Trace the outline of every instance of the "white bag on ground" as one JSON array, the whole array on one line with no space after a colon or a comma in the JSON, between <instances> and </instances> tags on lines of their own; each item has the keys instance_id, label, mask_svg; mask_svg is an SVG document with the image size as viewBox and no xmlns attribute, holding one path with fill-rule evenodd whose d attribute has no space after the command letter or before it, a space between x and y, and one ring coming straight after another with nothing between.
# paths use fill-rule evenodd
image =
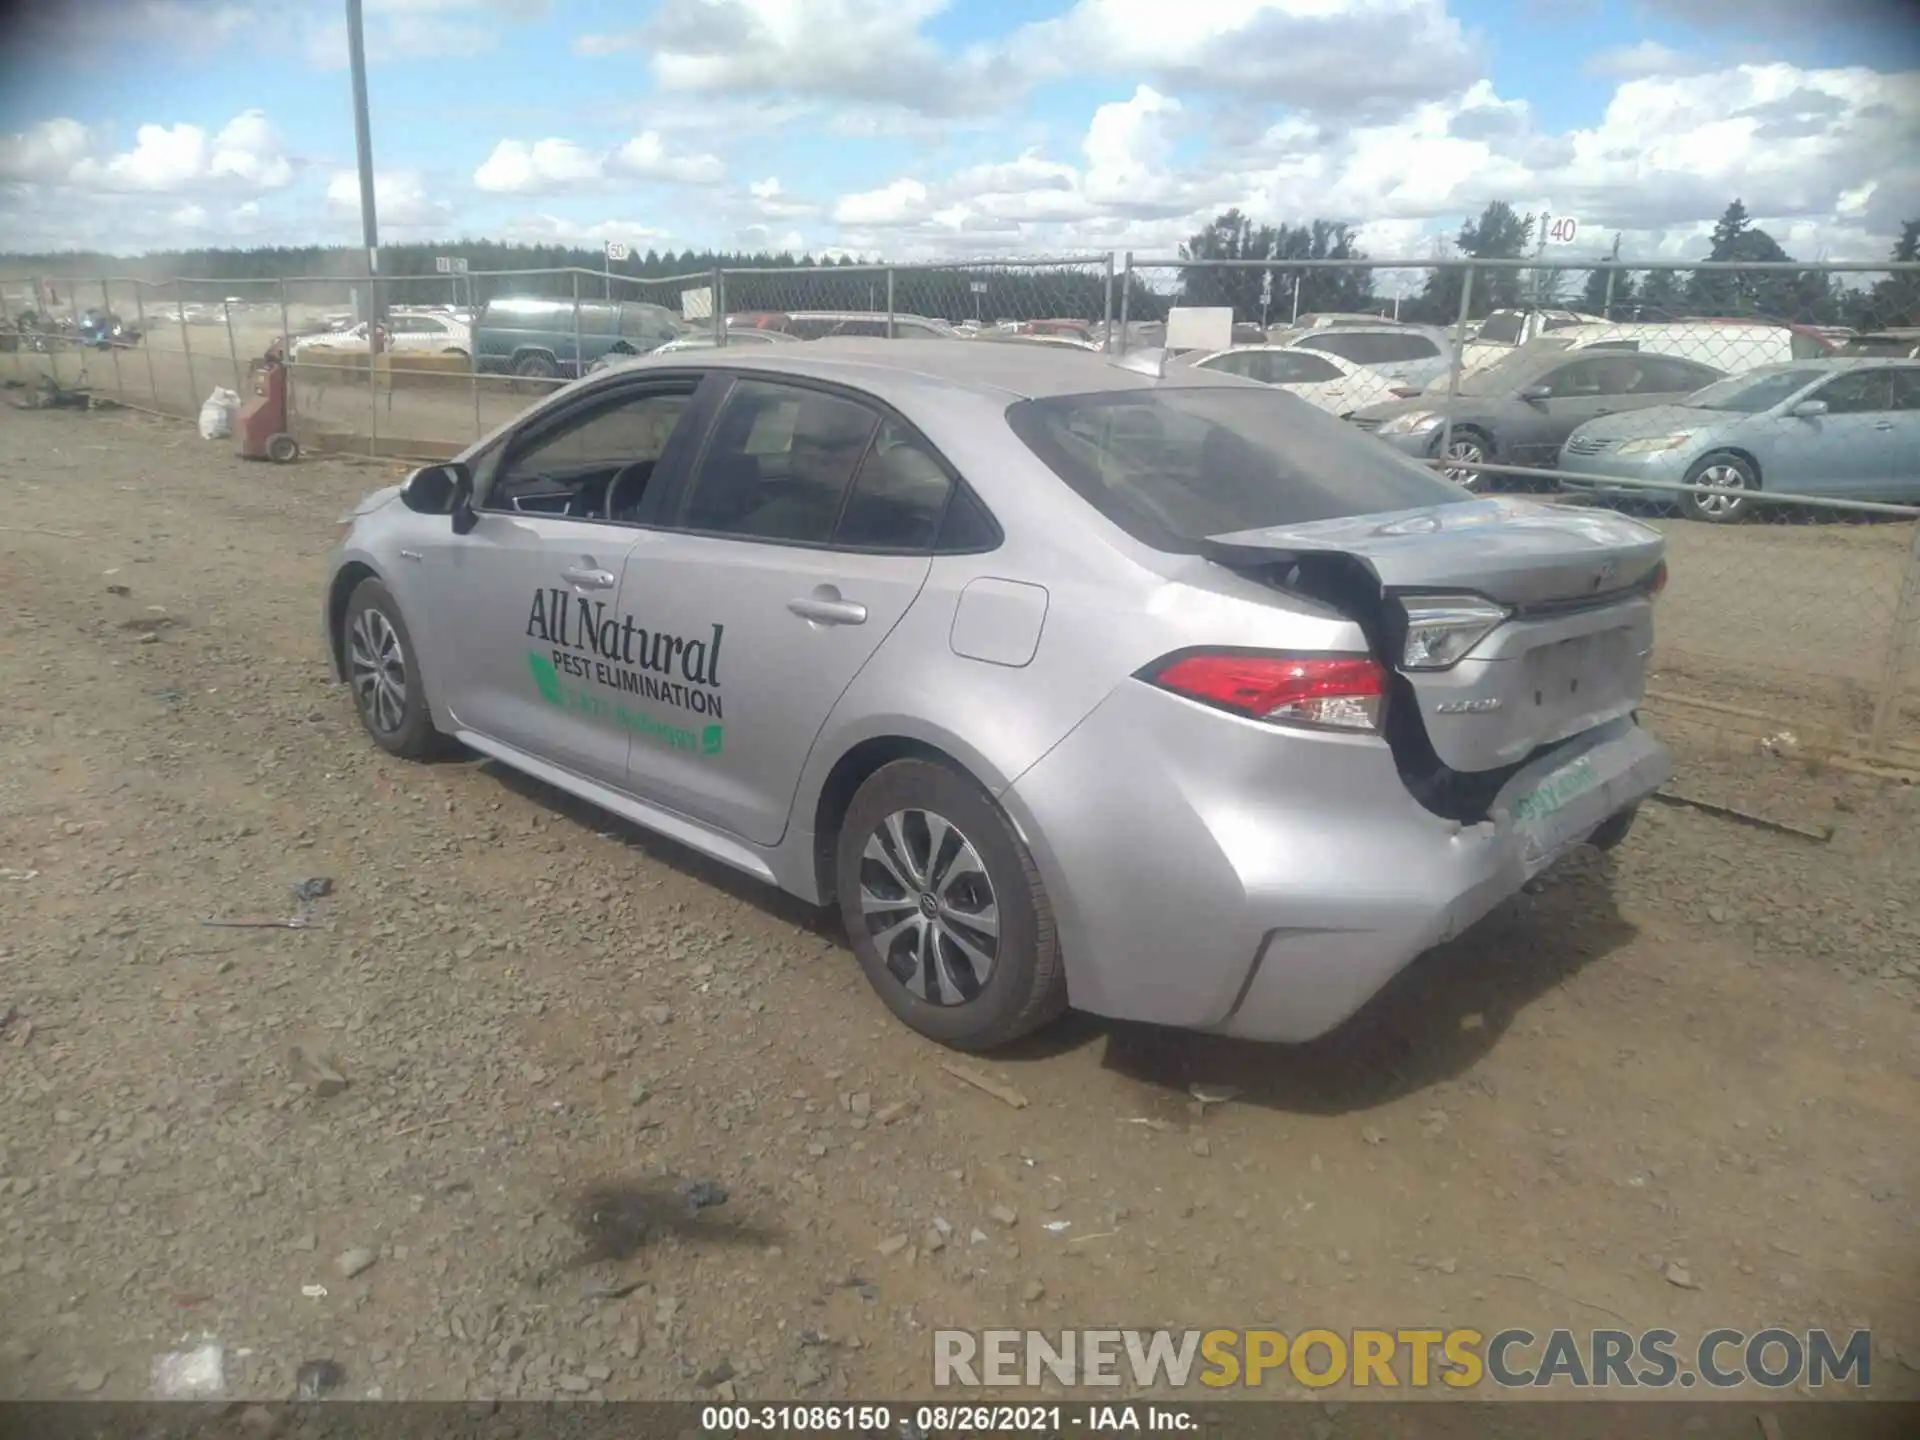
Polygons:
<instances>
[{"instance_id":1,"label":"white bag on ground","mask_svg":"<svg viewBox=\"0 0 1920 1440\"><path fill-rule=\"evenodd\" d=\"M242 404L240 395L231 389L216 388L203 404L199 418L199 432L204 440L217 440L231 437L234 416Z\"/></svg>"}]
</instances>

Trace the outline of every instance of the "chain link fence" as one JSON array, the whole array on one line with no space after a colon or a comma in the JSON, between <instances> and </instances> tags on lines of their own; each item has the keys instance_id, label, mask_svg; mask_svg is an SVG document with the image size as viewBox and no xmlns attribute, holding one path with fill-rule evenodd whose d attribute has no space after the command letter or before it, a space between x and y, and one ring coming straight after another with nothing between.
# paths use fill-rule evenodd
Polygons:
<instances>
[{"instance_id":1,"label":"chain link fence","mask_svg":"<svg viewBox=\"0 0 1920 1440\"><path fill-rule=\"evenodd\" d=\"M0 340L18 382L80 387L158 412L192 418L216 386L250 397L269 355L289 360L291 426L305 448L423 459L452 455L571 379L634 353L789 344L843 334L1049 345L1115 353L1172 346L1171 359L1279 385L1474 490L1633 511L1666 532L1672 563L1652 681L1655 703L1684 704L1732 729L1794 730L1807 741L1920 763L1920 270L1920 264L1563 264L1550 261L1201 261L1105 256L932 265L787 264L645 279L573 268L382 277L304 276L265 281L37 279L0 289Z\"/></svg>"}]
</instances>

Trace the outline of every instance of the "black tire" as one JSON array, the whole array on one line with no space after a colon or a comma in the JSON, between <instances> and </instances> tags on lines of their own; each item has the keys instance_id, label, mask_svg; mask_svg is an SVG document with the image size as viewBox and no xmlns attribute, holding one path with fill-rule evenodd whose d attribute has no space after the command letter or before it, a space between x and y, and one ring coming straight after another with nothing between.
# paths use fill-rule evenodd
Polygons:
<instances>
[{"instance_id":1,"label":"black tire","mask_svg":"<svg viewBox=\"0 0 1920 1440\"><path fill-rule=\"evenodd\" d=\"M266 449L268 459L275 463L289 463L298 458L300 452L298 443L293 435L283 432L269 438Z\"/></svg>"},{"instance_id":2,"label":"black tire","mask_svg":"<svg viewBox=\"0 0 1920 1440\"><path fill-rule=\"evenodd\" d=\"M359 718L370 737L387 753L408 760L427 760L444 751L447 741L433 726L418 668L414 646L397 602L381 582L370 577L360 582L350 596L343 620L341 646L347 680ZM400 690L397 706L391 693L381 702L379 680L372 678L364 657L393 659L383 648L383 637L390 633L399 665L381 665L376 668L392 683L397 668Z\"/></svg>"},{"instance_id":3,"label":"black tire","mask_svg":"<svg viewBox=\"0 0 1920 1440\"><path fill-rule=\"evenodd\" d=\"M972 779L946 765L922 760L902 760L887 764L867 779L850 804L835 842L837 902L853 947L868 980L890 1010L911 1029L952 1048L976 1052L997 1049L1048 1024L1066 1009L1066 981L1051 908L1034 862L1004 813ZM933 889L956 902L938 907L938 919L928 917L925 887L917 893L898 882L902 870L866 858L870 839L891 853L882 837L891 817L904 816L909 881L934 871ZM943 886L939 866L919 862L930 827L909 818L915 814L942 819L974 853L988 888L983 902L971 868L956 858L964 853L949 835L940 853L950 858ZM1000 928L983 984L952 936L961 935L981 954L984 932L972 929L963 918L991 904ZM868 915L862 893L906 901ZM897 927L903 930L884 955L875 937ZM915 990L910 982L930 970L936 978ZM916 940L931 929L930 950Z\"/></svg>"},{"instance_id":4,"label":"black tire","mask_svg":"<svg viewBox=\"0 0 1920 1440\"><path fill-rule=\"evenodd\" d=\"M1453 460L1462 472L1457 478L1444 467L1437 472L1466 491L1476 493L1489 489L1492 477L1471 467L1471 461L1487 462L1493 460L1495 452L1491 439L1482 431L1469 427L1458 427L1445 436L1446 454L1441 456L1439 436L1435 441L1436 458Z\"/></svg>"},{"instance_id":5,"label":"black tire","mask_svg":"<svg viewBox=\"0 0 1920 1440\"><path fill-rule=\"evenodd\" d=\"M1618 847L1628 836L1640 810L1637 804L1616 813L1603 822L1589 837L1588 843L1600 851L1610 851Z\"/></svg>"},{"instance_id":6,"label":"black tire","mask_svg":"<svg viewBox=\"0 0 1920 1440\"><path fill-rule=\"evenodd\" d=\"M553 387L546 383L557 379L560 373L557 363L551 356L541 352L533 352L517 357L513 363L512 371L516 390L536 390L540 393L545 393Z\"/></svg>"},{"instance_id":7,"label":"black tire","mask_svg":"<svg viewBox=\"0 0 1920 1440\"><path fill-rule=\"evenodd\" d=\"M1716 494L1691 490L1682 493L1681 510L1689 518L1709 523L1728 524L1744 520L1754 505L1738 491L1759 491L1759 475L1753 464L1742 456L1729 452L1714 452L1703 457L1689 469L1685 480L1688 485L1710 484L1716 486Z\"/></svg>"}]
</instances>

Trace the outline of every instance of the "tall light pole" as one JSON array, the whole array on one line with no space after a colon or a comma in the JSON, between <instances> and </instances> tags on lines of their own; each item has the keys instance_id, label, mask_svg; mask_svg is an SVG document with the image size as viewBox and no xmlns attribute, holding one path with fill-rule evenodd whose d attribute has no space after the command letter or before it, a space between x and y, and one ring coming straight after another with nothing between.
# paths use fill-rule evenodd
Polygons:
<instances>
[{"instance_id":1,"label":"tall light pole","mask_svg":"<svg viewBox=\"0 0 1920 1440\"><path fill-rule=\"evenodd\" d=\"M378 237L361 0L346 0L346 23L350 55L363 238L368 263L369 295L366 319L370 342L381 319L378 291Z\"/></svg>"}]
</instances>

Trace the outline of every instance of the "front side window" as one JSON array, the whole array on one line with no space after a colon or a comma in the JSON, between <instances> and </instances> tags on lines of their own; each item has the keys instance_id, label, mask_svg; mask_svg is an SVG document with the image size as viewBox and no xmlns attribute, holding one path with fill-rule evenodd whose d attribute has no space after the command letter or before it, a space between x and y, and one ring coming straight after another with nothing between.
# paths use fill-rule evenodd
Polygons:
<instances>
[{"instance_id":1,"label":"front side window","mask_svg":"<svg viewBox=\"0 0 1920 1440\"><path fill-rule=\"evenodd\" d=\"M654 467L689 410L695 386L691 380L669 385L622 391L593 406L558 417L552 429L529 436L524 443L511 444L488 482L480 504L484 509L589 519L635 520Z\"/></svg>"},{"instance_id":2,"label":"front side window","mask_svg":"<svg viewBox=\"0 0 1920 1440\"><path fill-rule=\"evenodd\" d=\"M839 396L774 382L743 380L734 385L715 423L714 433L696 473L681 524L699 532L813 544L831 541L842 502L879 426L879 416L870 408Z\"/></svg>"},{"instance_id":3,"label":"front side window","mask_svg":"<svg viewBox=\"0 0 1920 1440\"><path fill-rule=\"evenodd\" d=\"M1826 402L1829 414L1875 413L1894 409L1892 371L1888 369L1865 369L1838 376L1807 398Z\"/></svg>"},{"instance_id":4,"label":"front side window","mask_svg":"<svg viewBox=\"0 0 1920 1440\"><path fill-rule=\"evenodd\" d=\"M1272 390L1237 387L1177 387L1152 391L1124 390L1023 401L1011 406L1006 417L1015 435L1076 493L1133 538L1162 550L1191 553L1203 538L1245 530L1463 502L1471 497L1422 466L1343 422Z\"/></svg>"}]
</instances>

